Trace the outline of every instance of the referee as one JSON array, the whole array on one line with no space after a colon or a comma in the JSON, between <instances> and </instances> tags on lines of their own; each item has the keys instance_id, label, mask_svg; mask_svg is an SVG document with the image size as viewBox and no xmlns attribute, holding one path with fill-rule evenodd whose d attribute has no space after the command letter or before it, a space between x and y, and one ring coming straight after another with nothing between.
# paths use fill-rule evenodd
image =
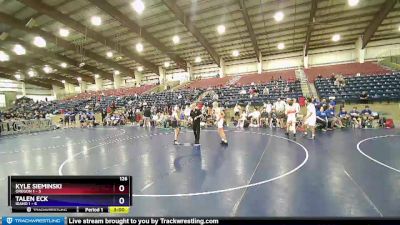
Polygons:
<instances>
[{"instance_id":1,"label":"referee","mask_svg":"<svg viewBox=\"0 0 400 225\"><path fill-rule=\"evenodd\" d=\"M200 135L200 125L202 114L201 110L202 106L202 104L200 103L198 103L196 108L195 109L191 111L190 116L192 117L193 121L193 128L195 139L195 145L199 145Z\"/></svg>"}]
</instances>

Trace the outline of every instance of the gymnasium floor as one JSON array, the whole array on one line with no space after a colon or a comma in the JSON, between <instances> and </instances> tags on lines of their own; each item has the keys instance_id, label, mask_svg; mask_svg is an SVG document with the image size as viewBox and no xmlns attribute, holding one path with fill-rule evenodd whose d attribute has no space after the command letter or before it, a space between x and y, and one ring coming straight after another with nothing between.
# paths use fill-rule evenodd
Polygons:
<instances>
[{"instance_id":1,"label":"gymnasium floor","mask_svg":"<svg viewBox=\"0 0 400 225\"><path fill-rule=\"evenodd\" d=\"M318 135L315 141L297 137L297 141L287 140L282 131L265 129L227 130L229 146L221 146L215 130L201 130L201 151L193 150L189 143L193 141L193 135L190 130L184 130L181 136L182 145L176 146L172 145L173 135L170 130L137 128L133 127L69 129L0 138L0 215L10 215L10 209L6 206L7 188L7 175L133 175L134 194L131 216L214 216L269 217L302 216L387 217L400 215L400 130L396 129L389 130L385 129L361 130L345 129Z\"/></svg>"}]
</instances>

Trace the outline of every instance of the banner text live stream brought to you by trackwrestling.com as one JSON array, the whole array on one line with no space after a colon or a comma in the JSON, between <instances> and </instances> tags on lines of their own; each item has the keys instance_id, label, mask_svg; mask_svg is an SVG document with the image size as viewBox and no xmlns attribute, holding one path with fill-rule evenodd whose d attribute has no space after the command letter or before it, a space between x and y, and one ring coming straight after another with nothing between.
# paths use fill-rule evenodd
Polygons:
<instances>
[{"instance_id":1,"label":"banner text live stream brought to you by trackwrestling.com","mask_svg":"<svg viewBox=\"0 0 400 225\"><path fill-rule=\"evenodd\" d=\"M192 224L196 225L198 224L202 225L211 224L219 224L219 219L210 219L188 218L132 218L76 218L70 217L66 219L68 225L73 225L88 224L86 225L97 224L112 225L116 224L118 225L122 224L145 225L173 224Z\"/></svg>"},{"instance_id":2,"label":"banner text live stream brought to you by trackwrestling.com","mask_svg":"<svg viewBox=\"0 0 400 225\"><path fill-rule=\"evenodd\" d=\"M181 225L206 225L211 224L226 225L259 225L266 225L270 224L277 225L359 225L399 225L400 221L399 218L384 219L380 218L362 218L346 219L342 218L320 219L316 218L312 219L296 218L298 219L282 218L278 219L256 218L183 218L147 217L143 218L127 217L33 217L11 216L3 216L0 221L1 221L3 225Z\"/></svg>"},{"instance_id":3,"label":"banner text live stream brought to you by trackwrestling.com","mask_svg":"<svg viewBox=\"0 0 400 225\"><path fill-rule=\"evenodd\" d=\"M219 219L193 218L165 218L161 217L153 218L148 217L146 218L120 217L108 217L110 218L102 217L18 217L14 217L10 216L8 217L3 217L1 221L3 225L66 225L64 224L71 225L167 225L172 224L205 225L213 225L221 223Z\"/></svg>"}]
</instances>

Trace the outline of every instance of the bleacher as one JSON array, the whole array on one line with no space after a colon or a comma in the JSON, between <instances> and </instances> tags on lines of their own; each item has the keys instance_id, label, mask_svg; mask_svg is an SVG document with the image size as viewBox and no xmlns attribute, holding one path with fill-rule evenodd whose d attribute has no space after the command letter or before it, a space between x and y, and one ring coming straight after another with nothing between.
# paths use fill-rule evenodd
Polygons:
<instances>
[{"instance_id":1,"label":"bleacher","mask_svg":"<svg viewBox=\"0 0 400 225\"><path fill-rule=\"evenodd\" d=\"M273 101L279 98L298 98L303 96L301 91L300 82L295 80L294 71L287 71L284 73L268 72L261 75L257 74L242 76L235 84L225 85L233 77L221 78L214 78L212 85L196 85L191 87L197 90L192 89L142 94L155 86L149 85L138 87L116 89L106 90L95 92L82 93L67 100L49 102L35 103L31 102L20 107L17 111L24 109L25 112L29 111L40 110L44 108L46 112L53 112L63 110L84 111L88 106L95 111L105 108L113 103L118 107L137 107L146 102L148 106L155 106L160 107L176 105L183 105L193 103L204 91L204 89L212 90L209 95L205 96L202 100L205 104L210 104L214 101L213 94L217 93L220 104L226 107L232 107L237 103L244 105L250 102L254 105L261 105L267 101ZM334 84L334 81L329 75L324 78L319 78L314 82L318 93L321 98L325 98L334 97L338 100L345 100L346 102L359 101L362 90L368 92L370 101L400 100L400 72L395 73L377 74L366 74L363 76L354 76L357 74L346 74L344 87L340 87ZM257 90L257 94L250 95L250 89ZM262 94L266 86L269 90L269 94ZM211 79L205 79L202 83ZM239 93L244 90L245 94ZM289 87L289 91L284 89Z\"/></svg>"},{"instance_id":2,"label":"bleacher","mask_svg":"<svg viewBox=\"0 0 400 225\"><path fill-rule=\"evenodd\" d=\"M94 111L98 111L103 108L105 108L115 102L115 106L119 108L126 107L136 108L141 106L145 101L147 106L155 106L161 108L166 106L181 105L189 104L193 102L202 92L201 90L192 91L188 90L181 90L179 91L168 91L157 93L138 94L136 93L124 96L92 96L88 98L82 99L76 99L60 102L56 106L57 109L74 109L74 111L83 111L87 105L93 106Z\"/></svg>"},{"instance_id":3,"label":"bleacher","mask_svg":"<svg viewBox=\"0 0 400 225\"><path fill-rule=\"evenodd\" d=\"M384 74L391 72L391 71L382 67L374 62L367 62L363 63L352 63L342 64L323 66L313 67L305 69L304 70L309 82L314 82L319 75L323 78L331 77L333 75L340 74L344 76L354 76L358 73L361 75Z\"/></svg>"},{"instance_id":4,"label":"bleacher","mask_svg":"<svg viewBox=\"0 0 400 225\"><path fill-rule=\"evenodd\" d=\"M294 82L296 80L295 71L296 70L285 70L281 71L265 72L261 74L256 73L256 74L243 75L236 83L237 85L241 86L246 85L250 85L251 83L260 84L264 84L268 83L273 80L280 80L278 79L285 80L290 82Z\"/></svg>"},{"instance_id":5,"label":"bleacher","mask_svg":"<svg viewBox=\"0 0 400 225\"><path fill-rule=\"evenodd\" d=\"M217 88L226 86L227 84L233 77L225 77L221 78L212 78L196 80L187 84L187 85L182 86L180 89L200 89Z\"/></svg>"},{"instance_id":6,"label":"bleacher","mask_svg":"<svg viewBox=\"0 0 400 225\"><path fill-rule=\"evenodd\" d=\"M329 78L320 78L315 81L315 86L320 97L325 98L334 97L339 100L344 100L348 102L352 102L360 100L360 95L362 91L368 92L370 101L381 101L400 100L400 72L395 73L391 73L379 74L380 75L373 74L362 76L353 76L345 78L345 86L342 88L338 88L338 86L335 86L333 80Z\"/></svg>"},{"instance_id":7,"label":"bleacher","mask_svg":"<svg viewBox=\"0 0 400 225\"><path fill-rule=\"evenodd\" d=\"M155 106L160 107L176 105L181 105L190 104L194 102L202 92L201 90L194 90L196 91L188 90L181 90L179 91L168 91L164 92L147 94L141 95L136 99L132 97L129 97L125 100L129 101L130 100L134 101L134 105L140 102L146 102L148 106Z\"/></svg>"},{"instance_id":8,"label":"bleacher","mask_svg":"<svg viewBox=\"0 0 400 225\"><path fill-rule=\"evenodd\" d=\"M76 94L78 95L68 97L63 100L70 100L89 99L98 96L120 96L120 97L124 96L128 96L136 94L141 94L155 87L155 85L142 85L144 86L136 87L126 87L115 89L108 89L97 91L90 91L82 93Z\"/></svg>"},{"instance_id":9,"label":"bleacher","mask_svg":"<svg viewBox=\"0 0 400 225\"><path fill-rule=\"evenodd\" d=\"M35 101L25 96L21 98L20 98L15 101L15 105L9 109L9 112L15 114L25 115L25 119L29 119L33 116L35 111L38 111L47 113L51 113L56 109L57 105L55 101L39 101L41 102Z\"/></svg>"},{"instance_id":10,"label":"bleacher","mask_svg":"<svg viewBox=\"0 0 400 225\"><path fill-rule=\"evenodd\" d=\"M226 107L233 107L237 102L241 105L246 105L249 101L253 105L262 105L264 102L276 100L278 98L295 98L297 99L302 96L302 90L301 92L300 82L296 81L294 82L282 81L275 81L267 83L262 84L250 85L244 85L240 87L237 86L233 87L227 87L216 89L213 91L218 94L218 101ZM211 104L214 100L213 101L213 96L206 96L201 100L207 104ZM250 97L249 91L251 88L255 89L256 87L259 93L258 96L254 96ZM265 87L269 87L269 94L264 96L263 91ZM246 92L246 94L238 94L243 88ZM286 92L284 90L287 85L291 91Z\"/></svg>"},{"instance_id":11,"label":"bleacher","mask_svg":"<svg viewBox=\"0 0 400 225\"><path fill-rule=\"evenodd\" d=\"M87 105L91 106L96 112L102 108L107 108L113 101L117 107L122 107L126 105L126 99L131 96L140 95L149 90L153 88L156 85L145 85L138 87L127 87L116 89L109 89L98 91L93 91L82 93L76 95L62 100L57 102L54 106L53 110L67 110L74 109L74 111L84 111Z\"/></svg>"}]
</instances>

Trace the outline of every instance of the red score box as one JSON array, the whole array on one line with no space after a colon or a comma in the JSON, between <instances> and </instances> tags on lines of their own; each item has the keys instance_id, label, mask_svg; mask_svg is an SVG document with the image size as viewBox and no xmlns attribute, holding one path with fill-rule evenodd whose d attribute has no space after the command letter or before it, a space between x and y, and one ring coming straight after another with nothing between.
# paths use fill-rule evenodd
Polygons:
<instances>
[{"instance_id":1,"label":"red score box","mask_svg":"<svg viewBox=\"0 0 400 225\"><path fill-rule=\"evenodd\" d=\"M44 195L42 194L51 195L72 195L95 194L129 194L129 190L130 190L128 185L110 184L73 184L65 183L63 184L62 185L62 189L31 189L34 191L33 195Z\"/></svg>"}]
</instances>

